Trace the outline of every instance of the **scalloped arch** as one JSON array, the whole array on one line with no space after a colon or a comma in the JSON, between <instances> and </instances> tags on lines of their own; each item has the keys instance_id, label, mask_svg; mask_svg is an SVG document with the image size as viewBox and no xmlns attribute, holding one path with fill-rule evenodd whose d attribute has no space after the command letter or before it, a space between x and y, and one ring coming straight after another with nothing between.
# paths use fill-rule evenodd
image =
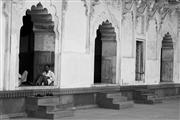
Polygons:
<instances>
[{"instance_id":1,"label":"scalloped arch","mask_svg":"<svg viewBox=\"0 0 180 120\"><path fill-rule=\"evenodd\" d=\"M118 35L119 31L119 26L118 22L115 18L113 19L112 20L113 16L112 15L108 15L110 14L106 11L104 11L99 14L98 15L95 19L94 17L95 20L92 25L92 29L91 30L92 34L94 37L95 40L96 32L96 31L99 27L99 25L101 25L104 21L108 20L112 25L113 28L115 28L115 33L117 34L116 41L120 40L119 39Z\"/></svg>"},{"instance_id":2,"label":"scalloped arch","mask_svg":"<svg viewBox=\"0 0 180 120\"><path fill-rule=\"evenodd\" d=\"M160 31L161 35L161 38L163 38L166 33L169 32L169 33L172 37L173 42L176 42L177 38L177 34L176 31L178 31L174 29L177 27L174 27L173 23L170 21L171 17L170 19L170 14L167 14L165 19L164 19L161 29L161 33Z\"/></svg>"}]
</instances>

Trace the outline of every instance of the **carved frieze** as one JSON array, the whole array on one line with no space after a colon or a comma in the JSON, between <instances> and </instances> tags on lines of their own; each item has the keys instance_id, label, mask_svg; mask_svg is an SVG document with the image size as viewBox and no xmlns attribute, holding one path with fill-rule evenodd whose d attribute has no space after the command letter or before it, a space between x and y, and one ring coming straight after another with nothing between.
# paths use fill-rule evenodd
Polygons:
<instances>
[{"instance_id":1,"label":"carved frieze","mask_svg":"<svg viewBox=\"0 0 180 120\"><path fill-rule=\"evenodd\" d=\"M94 9L95 6L100 4L100 0L91 0L90 5L90 11L89 16L90 14L90 19L92 19L94 15L95 10Z\"/></svg>"},{"instance_id":2,"label":"carved frieze","mask_svg":"<svg viewBox=\"0 0 180 120\"><path fill-rule=\"evenodd\" d=\"M89 9L90 3L89 5L90 2L86 0L80 0L84 2L84 6L86 10L85 13L86 16L88 16Z\"/></svg>"},{"instance_id":3,"label":"carved frieze","mask_svg":"<svg viewBox=\"0 0 180 120\"><path fill-rule=\"evenodd\" d=\"M103 1L106 5L111 6L114 8L119 9L117 10L121 10L121 1L123 0L103 0Z\"/></svg>"},{"instance_id":4,"label":"carved frieze","mask_svg":"<svg viewBox=\"0 0 180 120\"><path fill-rule=\"evenodd\" d=\"M131 12L131 9L134 3L134 0L125 0L122 2L123 6L122 4L123 9L122 7L123 11L123 15L129 12L130 10Z\"/></svg>"},{"instance_id":5,"label":"carved frieze","mask_svg":"<svg viewBox=\"0 0 180 120\"><path fill-rule=\"evenodd\" d=\"M136 6L136 12L139 14L143 14L147 6L147 1L145 0L138 0L135 2Z\"/></svg>"},{"instance_id":6,"label":"carved frieze","mask_svg":"<svg viewBox=\"0 0 180 120\"><path fill-rule=\"evenodd\" d=\"M3 10L2 8L3 12L3 15L4 13L5 17L9 16L10 12L10 10L11 2L9 1L3 1Z\"/></svg>"}]
</instances>

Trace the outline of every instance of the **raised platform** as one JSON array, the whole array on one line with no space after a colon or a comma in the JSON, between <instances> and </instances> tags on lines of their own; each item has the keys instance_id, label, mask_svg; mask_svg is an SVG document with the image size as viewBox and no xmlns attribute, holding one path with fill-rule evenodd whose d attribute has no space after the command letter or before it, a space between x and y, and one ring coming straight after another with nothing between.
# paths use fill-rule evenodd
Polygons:
<instances>
[{"instance_id":1,"label":"raised platform","mask_svg":"<svg viewBox=\"0 0 180 120\"><path fill-rule=\"evenodd\" d=\"M134 100L133 95L135 91L140 90L146 89L153 90L156 95L163 100L164 99L179 97L180 95L180 84L161 84L157 85L147 85L127 86L121 86L117 85L109 86L95 86L88 88L65 89L59 89L55 88L51 89L34 89L26 90L6 91L0 91L0 118L4 118L22 116L26 116L25 103L25 99L26 97L35 96L38 94L42 95L53 94L53 95L58 97L64 102L68 101L68 102L73 104L74 108L88 108L85 106L95 106L97 107L96 99L97 93L104 92L119 92L129 100L135 101ZM14 107L9 107L9 106L13 106Z\"/></svg>"}]
</instances>

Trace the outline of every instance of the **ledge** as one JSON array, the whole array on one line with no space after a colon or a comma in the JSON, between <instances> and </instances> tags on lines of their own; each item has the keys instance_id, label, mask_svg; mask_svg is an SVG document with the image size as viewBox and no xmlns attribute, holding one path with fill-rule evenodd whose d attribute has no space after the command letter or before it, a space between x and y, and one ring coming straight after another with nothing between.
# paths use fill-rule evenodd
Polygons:
<instances>
[{"instance_id":1,"label":"ledge","mask_svg":"<svg viewBox=\"0 0 180 120\"><path fill-rule=\"evenodd\" d=\"M34 96L38 94L45 95L49 93L56 95L66 95L75 94L92 93L106 91L116 91L120 90L120 86L98 86L100 87L95 86L97 87L83 88L78 88L62 89L57 88L47 89L35 89L23 90L25 89L21 90L7 91L0 91L0 99L3 98L16 98L21 97Z\"/></svg>"},{"instance_id":2,"label":"ledge","mask_svg":"<svg viewBox=\"0 0 180 120\"><path fill-rule=\"evenodd\" d=\"M45 95L49 93L56 95L67 95L78 94L95 93L99 92L114 91L131 91L139 89L162 89L171 88L175 88L179 87L180 89L180 84L177 84L173 83L171 84L167 84L149 85L139 85L127 86L111 85L105 86L107 85L93 85L92 87L86 88L77 88L65 89L55 88L51 88L45 89L47 88L41 89L34 89L22 90L4 91L0 91L0 99L5 98L17 98L21 97L34 96L38 94Z\"/></svg>"}]
</instances>

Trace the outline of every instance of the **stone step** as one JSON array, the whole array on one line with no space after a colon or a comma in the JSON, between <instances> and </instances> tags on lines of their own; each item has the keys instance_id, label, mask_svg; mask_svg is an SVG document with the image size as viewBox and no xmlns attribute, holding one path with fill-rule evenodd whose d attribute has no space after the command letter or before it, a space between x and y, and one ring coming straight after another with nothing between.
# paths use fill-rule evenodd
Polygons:
<instances>
[{"instance_id":1,"label":"stone step","mask_svg":"<svg viewBox=\"0 0 180 120\"><path fill-rule=\"evenodd\" d=\"M125 97L124 97L120 96L122 97L112 98L107 98L101 99L101 102L100 99L98 103L110 103L114 104L118 103L119 104L121 102L127 102L127 98Z\"/></svg>"},{"instance_id":2,"label":"stone step","mask_svg":"<svg viewBox=\"0 0 180 120\"><path fill-rule=\"evenodd\" d=\"M31 96L33 97L28 97L26 100L26 105L30 105L43 106L52 106L60 104L60 101L58 97L52 96L38 97Z\"/></svg>"},{"instance_id":3,"label":"stone step","mask_svg":"<svg viewBox=\"0 0 180 120\"><path fill-rule=\"evenodd\" d=\"M134 100L135 103L144 104L155 104L162 103L162 99L159 99L155 98L157 99L144 100Z\"/></svg>"},{"instance_id":4,"label":"stone step","mask_svg":"<svg viewBox=\"0 0 180 120\"><path fill-rule=\"evenodd\" d=\"M117 96L121 96L123 95L119 92L114 92L116 93L108 93L106 94L107 98L113 98Z\"/></svg>"},{"instance_id":5,"label":"stone step","mask_svg":"<svg viewBox=\"0 0 180 120\"><path fill-rule=\"evenodd\" d=\"M142 96L141 99L144 100L148 100L155 99L155 96Z\"/></svg>"},{"instance_id":6,"label":"stone step","mask_svg":"<svg viewBox=\"0 0 180 120\"><path fill-rule=\"evenodd\" d=\"M119 105L120 108L118 109L121 109L130 108L134 106L134 102L132 101L128 101L124 102L120 102Z\"/></svg>"},{"instance_id":7,"label":"stone step","mask_svg":"<svg viewBox=\"0 0 180 120\"><path fill-rule=\"evenodd\" d=\"M119 96L121 97L117 97L113 98L113 103L122 102L126 102L127 101L127 97Z\"/></svg>"},{"instance_id":8,"label":"stone step","mask_svg":"<svg viewBox=\"0 0 180 120\"><path fill-rule=\"evenodd\" d=\"M100 102L99 107L105 108L116 109L122 109L129 108L134 106L134 102L132 101L119 102L113 103L109 101L105 101L101 103Z\"/></svg>"},{"instance_id":9,"label":"stone step","mask_svg":"<svg viewBox=\"0 0 180 120\"><path fill-rule=\"evenodd\" d=\"M97 103L99 107L113 109L120 109L132 107L134 105L133 101L127 101L127 97L123 96L122 96L120 92L116 92L114 93L98 93L97 96Z\"/></svg>"},{"instance_id":10,"label":"stone step","mask_svg":"<svg viewBox=\"0 0 180 120\"><path fill-rule=\"evenodd\" d=\"M100 107L103 108L115 109L119 109L119 104L113 104L112 102L104 101L100 103L98 103L99 108Z\"/></svg>"},{"instance_id":11,"label":"stone step","mask_svg":"<svg viewBox=\"0 0 180 120\"><path fill-rule=\"evenodd\" d=\"M49 119L53 119L52 120L61 118L66 117L72 117L74 114L74 110L66 110L62 111L58 111L49 113L45 113L41 111L27 111L27 116L33 118Z\"/></svg>"},{"instance_id":12,"label":"stone step","mask_svg":"<svg viewBox=\"0 0 180 120\"><path fill-rule=\"evenodd\" d=\"M59 118L70 117L72 117L74 114L74 110L70 110L68 111L56 112L54 115L54 119L58 119L59 120Z\"/></svg>"},{"instance_id":13,"label":"stone step","mask_svg":"<svg viewBox=\"0 0 180 120\"><path fill-rule=\"evenodd\" d=\"M46 113L50 112L61 111L71 109L73 108L73 104L61 104L61 105L47 106L43 106L29 105L26 106L26 110L29 111L42 111Z\"/></svg>"}]
</instances>

